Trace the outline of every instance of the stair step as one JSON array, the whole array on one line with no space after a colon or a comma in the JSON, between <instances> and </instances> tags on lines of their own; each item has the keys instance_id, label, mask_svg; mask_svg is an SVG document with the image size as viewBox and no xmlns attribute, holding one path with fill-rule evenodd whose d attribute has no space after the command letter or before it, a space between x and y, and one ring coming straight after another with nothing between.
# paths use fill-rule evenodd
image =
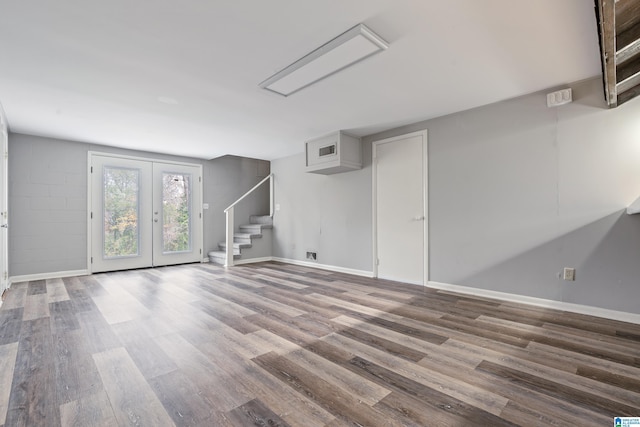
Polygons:
<instances>
[{"instance_id":1,"label":"stair step","mask_svg":"<svg viewBox=\"0 0 640 427\"><path fill-rule=\"evenodd\" d=\"M234 259L237 259L241 257L241 249L252 247L252 239L261 238L263 229L271 229L273 226L273 220L271 216L267 215L250 215L250 223L239 226L239 231L234 233L233 240L233 249ZM209 252L209 258L210 262L224 265L226 258L226 242L219 242L218 246L220 250Z\"/></svg>"},{"instance_id":2,"label":"stair step","mask_svg":"<svg viewBox=\"0 0 640 427\"><path fill-rule=\"evenodd\" d=\"M234 243L242 243L251 244L251 239L254 238L258 238L262 237L262 234L248 233L235 233L234 236Z\"/></svg>"},{"instance_id":3,"label":"stair step","mask_svg":"<svg viewBox=\"0 0 640 427\"><path fill-rule=\"evenodd\" d=\"M208 253L209 259L211 262L215 262L223 265L226 259L226 252L222 251L211 251ZM234 259L238 259L241 257L239 253L234 253Z\"/></svg>"},{"instance_id":4,"label":"stair step","mask_svg":"<svg viewBox=\"0 0 640 427\"><path fill-rule=\"evenodd\" d=\"M252 246L250 243L246 243L242 242L243 243L234 242L233 244L234 252L239 254L241 249L244 248L248 248ZM225 251L226 251L226 242L219 242L218 246L219 246L220 250Z\"/></svg>"},{"instance_id":5,"label":"stair step","mask_svg":"<svg viewBox=\"0 0 640 427\"><path fill-rule=\"evenodd\" d=\"M244 233L253 234L260 234L262 233L262 229L271 229L273 225L269 224L244 224L239 227L239 230Z\"/></svg>"},{"instance_id":6,"label":"stair step","mask_svg":"<svg viewBox=\"0 0 640 427\"><path fill-rule=\"evenodd\" d=\"M273 223L273 219L271 216L267 215L251 215L250 218L250 223L253 224L259 224L272 225Z\"/></svg>"}]
</instances>

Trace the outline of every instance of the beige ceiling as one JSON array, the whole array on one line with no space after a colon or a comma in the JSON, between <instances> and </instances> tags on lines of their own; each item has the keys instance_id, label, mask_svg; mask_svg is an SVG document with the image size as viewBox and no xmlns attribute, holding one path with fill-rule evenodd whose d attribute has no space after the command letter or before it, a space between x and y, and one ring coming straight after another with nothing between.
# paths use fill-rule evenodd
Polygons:
<instances>
[{"instance_id":1,"label":"beige ceiling","mask_svg":"<svg viewBox=\"0 0 640 427\"><path fill-rule=\"evenodd\" d=\"M131 148L209 158L227 154L273 159L303 151L303 141L341 128L360 136L416 121L431 118L599 75L600 71L598 39L593 2L582 0L294 0L174 1L0 0L0 98L12 131ZM390 43L389 49L286 99L258 88L259 82L358 23L364 23Z\"/></svg>"}]
</instances>

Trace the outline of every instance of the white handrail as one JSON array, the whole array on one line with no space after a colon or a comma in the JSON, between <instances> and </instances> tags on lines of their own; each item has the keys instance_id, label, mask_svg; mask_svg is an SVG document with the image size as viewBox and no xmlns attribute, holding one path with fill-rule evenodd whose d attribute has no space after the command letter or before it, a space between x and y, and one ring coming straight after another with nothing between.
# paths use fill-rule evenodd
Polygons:
<instances>
[{"instance_id":1,"label":"white handrail","mask_svg":"<svg viewBox=\"0 0 640 427\"><path fill-rule=\"evenodd\" d=\"M224 211L226 215L226 229L225 238L226 246L225 267L230 267L234 265L234 250L233 246L234 224L234 207L236 205L268 180L270 180L270 216L273 217L274 198L273 197L274 191L273 173L271 173L248 191L228 207Z\"/></svg>"},{"instance_id":2,"label":"white handrail","mask_svg":"<svg viewBox=\"0 0 640 427\"><path fill-rule=\"evenodd\" d=\"M259 187L265 182L273 177L273 173L272 173L267 176L238 199L227 208L223 211L226 212L230 209L236 205L250 194ZM271 210L270 214L272 217L273 213L272 210ZM269 189L272 190L272 188Z\"/></svg>"}]
</instances>

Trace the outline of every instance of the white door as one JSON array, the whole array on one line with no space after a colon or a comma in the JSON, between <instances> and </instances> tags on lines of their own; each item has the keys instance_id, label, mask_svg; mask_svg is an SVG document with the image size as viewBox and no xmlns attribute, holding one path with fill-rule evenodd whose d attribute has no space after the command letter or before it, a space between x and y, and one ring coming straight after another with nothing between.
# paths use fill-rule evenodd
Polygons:
<instances>
[{"instance_id":1,"label":"white door","mask_svg":"<svg viewBox=\"0 0 640 427\"><path fill-rule=\"evenodd\" d=\"M153 167L153 266L178 264L202 261L202 224L200 180L201 180L200 166L154 162Z\"/></svg>"},{"instance_id":2,"label":"white door","mask_svg":"<svg viewBox=\"0 0 640 427\"><path fill-rule=\"evenodd\" d=\"M90 234L91 238L90 271L97 272L130 269L202 261L201 169L200 165L191 165L156 162L149 160L101 155L90 153L90 183L91 189Z\"/></svg>"},{"instance_id":3,"label":"white door","mask_svg":"<svg viewBox=\"0 0 640 427\"><path fill-rule=\"evenodd\" d=\"M152 168L152 162L115 157L91 155L91 211L90 215L91 227L91 272L97 272L139 268L152 266Z\"/></svg>"},{"instance_id":4,"label":"white door","mask_svg":"<svg viewBox=\"0 0 640 427\"><path fill-rule=\"evenodd\" d=\"M8 275L8 172L8 128L2 107L0 105L0 295L9 287Z\"/></svg>"},{"instance_id":5,"label":"white door","mask_svg":"<svg viewBox=\"0 0 640 427\"><path fill-rule=\"evenodd\" d=\"M373 146L374 230L374 273L380 278L416 284L426 284L428 278L427 231L427 136L425 131L374 142Z\"/></svg>"}]
</instances>

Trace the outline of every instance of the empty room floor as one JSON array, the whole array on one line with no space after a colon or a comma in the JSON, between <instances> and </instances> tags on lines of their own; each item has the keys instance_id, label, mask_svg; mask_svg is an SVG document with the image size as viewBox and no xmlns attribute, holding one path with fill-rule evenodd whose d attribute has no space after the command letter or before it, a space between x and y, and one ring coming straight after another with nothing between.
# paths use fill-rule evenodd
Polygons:
<instances>
[{"instance_id":1,"label":"empty room floor","mask_svg":"<svg viewBox=\"0 0 640 427\"><path fill-rule=\"evenodd\" d=\"M640 325L462 295L426 288L277 263L263 263L225 269L207 263L18 283L8 291L0 311L0 426L173 426L512 426L611 426L615 416L640 416Z\"/></svg>"}]
</instances>

